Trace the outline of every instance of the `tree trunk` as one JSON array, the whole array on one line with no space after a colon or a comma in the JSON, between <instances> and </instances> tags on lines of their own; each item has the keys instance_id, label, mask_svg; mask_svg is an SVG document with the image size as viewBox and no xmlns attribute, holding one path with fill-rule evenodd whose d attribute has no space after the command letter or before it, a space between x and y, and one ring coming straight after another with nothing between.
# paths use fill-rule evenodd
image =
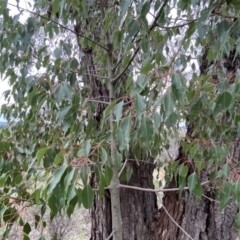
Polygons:
<instances>
[{"instance_id":1,"label":"tree trunk","mask_svg":"<svg viewBox=\"0 0 240 240\"><path fill-rule=\"evenodd\" d=\"M152 192L147 192L124 188L122 188L120 193L121 205L121 209L123 225L123 240L139 240L154 239L154 232L152 228L152 224L154 215L157 210L156 194ZM91 240L105 240L110 235L112 231L111 224L111 213L110 196L108 191L105 191L104 197L100 200L96 193L94 205L91 211L92 223ZM152 180L152 175L155 165L151 162L144 163L138 164L134 161L129 162L132 168L133 172L130 180L128 184L131 186L146 188L154 188Z\"/></svg>"},{"instance_id":2,"label":"tree trunk","mask_svg":"<svg viewBox=\"0 0 240 240\"><path fill-rule=\"evenodd\" d=\"M123 234L123 240L139 240L154 239L154 232L152 229L152 224L155 212L157 211L157 203L156 194L153 192L146 192L126 188L121 190L120 194ZM92 222L91 231L91 240L105 240L110 236L113 230L112 227L111 204L110 192L107 189L102 199L96 191L94 201L91 211L91 218ZM92 88L91 97L104 102L109 102L109 91L106 85L101 83L99 79L96 77L97 73L96 69L98 67L94 61L94 54L91 48L84 49L79 45L80 50L86 55L82 59L82 64L86 66L86 71L87 75L86 84ZM154 189L152 174L155 168L155 164L153 164L153 158L142 162L138 164L136 161L128 161L128 167L131 167L133 171L131 178L128 184L131 186ZM96 121L100 123L103 111L107 106L98 102L96 109ZM94 189L98 189L98 181L96 175L92 173L91 180L91 185ZM80 23L74 28L77 36L82 31Z\"/></svg>"},{"instance_id":3,"label":"tree trunk","mask_svg":"<svg viewBox=\"0 0 240 240\"><path fill-rule=\"evenodd\" d=\"M159 211L157 215L161 217L156 218L154 225L155 231L155 239L170 240L191 240L186 234L188 234L195 240L235 240L238 236L234 221L235 221L235 217L238 211L237 206L232 199L223 211L219 211L219 202L214 198L216 197L209 187L205 187L203 197L200 201L197 201L195 197L188 192L190 191L184 191L181 196L178 191L174 192L168 192L164 194L163 205L165 207L166 211L162 208ZM239 154L240 148L240 143L234 145L233 151L234 161L240 158ZM169 188L177 187L177 185L172 181L168 187ZM201 180L204 181L204 172L203 172ZM166 210L175 222L167 215ZM185 233L179 228L181 227L187 233Z\"/></svg>"},{"instance_id":4,"label":"tree trunk","mask_svg":"<svg viewBox=\"0 0 240 240\"><path fill-rule=\"evenodd\" d=\"M218 179L217 179L211 184L203 186L204 191L201 200L198 200L186 190L180 194L179 191L173 192L165 192L163 199L163 204L164 208L159 209L158 213L154 222L155 234L155 239L170 240L187 240L191 239L198 240L233 240L238 239L238 233L235 224L235 219L238 209L233 199L231 199L227 206L220 212L220 204L217 198L216 188L220 183ZM234 83L236 72L239 67L239 57L235 57L235 49L230 52L230 55L226 55L222 61L223 66L226 68L226 75L228 78L228 85ZM229 158L224 161L230 165L235 166L239 165L240 157L240 141L237 139L232 145L231 153ZM206 70L214 63L207 63L207 53L209 48L206 47L200 68L201 74L205 74ZM237 170L234 166L230 173L228 180L238 180L239 175ZM209 170L203 170L200 175L200 181L204 182L208 180L209 174ZM188 127L187 138L190 141L194 128L194 124L190 124ZM178 160L183 163L183 159L187 159L187 154L183 153L182 148L180 147ZM212 75L212 80L214 84L218 84L220 81L214 73ZM171 188L178 187L178 185L173 179L167 188ZM228 113L222 117L226 120L229 118Z\"/></svg>"}]
</instances>

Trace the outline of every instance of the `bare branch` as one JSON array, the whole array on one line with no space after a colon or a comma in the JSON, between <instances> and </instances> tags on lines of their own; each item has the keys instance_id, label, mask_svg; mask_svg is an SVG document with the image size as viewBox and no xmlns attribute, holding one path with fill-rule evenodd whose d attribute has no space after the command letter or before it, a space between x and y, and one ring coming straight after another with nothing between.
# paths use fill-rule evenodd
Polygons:
<instances>
[{"instance_id":1,"label":"bare branch","mask_svg":"<svg viewBox=\"0 0 240 240\"><path fill-rule=\"evenodd\" d=\"M124 170L128 160L126 157L126 159L119 173L118 172L118 177L120 177L123 171Z\"/></svg>"},{"instance_id":2,"label":"bare branch","mask_svg":"<svg viewBox=\"0 0 240 240\"><path fill-rule=\"evenodd\" d=\"M110 102L106 102L98 100L90 99L88 99L89 102L93 102L100 103L108 105L110 104Z\"/></svg>"},{"instance_id":3,"label":"bare branch","mask_svg":"<svg viewBox=\"0 0 240 240\"><path fill-rule=\"evenodd\" d=\"M106 240L110 240L113 235L115 231L114 229L112 232Z\"/></svg>"},{"instance_id":4,"label":"bare branch","mask_svg":"<svg viewBox=\"0 0 240 240\"><path fill-rule=\"evenodd\" d=\"M115 82L122 77L122 76L126 71L129 67L137 54L140 49L139 45L134 52L126 67L124 68L120 74L110 81L113 83ZM161 15L168 1L169 0L165 0L159 10L151 26L148 31L149 34L157 25L157 22ZM115 65L114 70L116 67Z\"/></svg>"},{"instance_id":5,"label":"bare branch","mask_svg":"<svg viewBox=\"0 0 240 240\"><path fill-rule=\"evenodd\" d=\"M181 226L177 223L169 213L166 208L162 205L162 207L166 213L175 225L187 236L192 240L194 240Z\"/></svg>"},{"instance_id":6,"label":"bare branch","mask_svg":"<svg viewBox=\"0 0 240 240\"><path fill-rule=\"evenodd\" d=\"M198 20L199 19L195 19L193 20L192 20L182 24L171 26L164 26L160 25L157 23L155 24L159 27L165 29L171 29L183 27L188 25Z\"/></svg>"},{"instance_id":7,"label":"bare branch","mask_svg":"<svg viewBox=\"0 0 240 240\"><path fill-rule=\"evenodd\" d=\"M150 28L149 29L149 34L154 28L155 27L157 26L157 22L161 15L164 9L164 8L166 5L168 1L169 0L165 0L159 10Z\"/></svg>"},{"instance_id":8,"label":"bare branch","mask_svg":"<svg viewBox=\"0 0 240 240\"><path fill-rule=\"evenodd\" d=\"M97 42L81 34L77 33L73 30L68 28L68 27L65 26L60 23L48 18L48 17L43 16L27 9L20 7L17 6L8 2L7 4L13 7L19 8L20 9L24 11L26 11L32 14L41 18L52 22L58 25L64 29L73 33L80 37L85 39L93 43L103 49L107 52L109 51L108 48L107 48L103 46Z\"/></svg>"},{"instance_id":9,"label":"bare branch","mask_svg":"<svg viewBox=\"0 0 240 240\"><path fill-rule=\"evenodd\" d=\"M177 188L172 188L160 189L156 189L144 188L132 186L121 184L119 184L118 187L123 188L133 189L136 190L150 192L167 192L176 191L185 190L189 190L189 187L184 187L183 189ZM200 184L201 186L206 185L210 182L208 181L206 181ZM109 189L109 187L106 187L106 189Z\"/></svg>"}]
</instances>

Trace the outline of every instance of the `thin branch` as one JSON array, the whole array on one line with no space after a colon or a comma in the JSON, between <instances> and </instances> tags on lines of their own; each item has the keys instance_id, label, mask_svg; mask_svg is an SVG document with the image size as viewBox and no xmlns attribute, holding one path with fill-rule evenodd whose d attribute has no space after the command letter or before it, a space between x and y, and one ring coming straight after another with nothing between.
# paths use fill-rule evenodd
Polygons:
<instances>
[{"instance_id":1,"label":"thin branch","mask_svg":"<svg viewBox=\"0 0 240 240\"><path fill-rule=\"evenodd\" d=\"M162 207L163 208L165 212L176 226L187 236L192 240L194 240L181 226L177 223L169 213L165 207L164 206L163 204Z\"/></svg>"},{"instance_id":2,"label":"thin branch","mask_svg":"<svg viewBox=\"0 0 240 240\"><path fill-rule=\"evenodd\" d=\"M121 56L120 53L121 55L122 49L119 53L120 58L115 65L112 70L115 71L117 67L118 67L125 56L124 54ZM138 31L134 36L131 42L132 44L134 42L138 35L140 31L138 29Z\"/></svg>"},{"instance_id":3,"label":"thin branch","mask_svg":"<svg viewBox=\"0 0 240 240\"><path fill-rule=\"evenodd\" d=\"M88 99L89 102L93 102L100 103L108 105L110 104L110 102L106 102L98 100L90 99Z\"/></svg>"},{"instance_id":4,"label":"thin branch","mask_svg":"<svg viewBox=\"0 0 240 240\"><path fill-rule=\"evenodd\" d=\"M159 10L151 26L152 27L150 27L148 32L150 33L154 28L155 27L157 26L157 22L161 15L164 9L164 8L166 5L168 1L169 0L165 0Z\"/></svg>"},{"instance_id":5,"label":"thin branch","mask_svg":"<svg viewBox=\"0 0 240 240\"><path fill-rule=\"evenodd\" d=\"M238 19L240 17L238 16L234 16L226 15L218 11L213 11L213 16L214 14L224 18L230 19L228 18L232 19L230 18L234 19Z\"/></svg>"},{"instance_id":6,"label":"thin branch","mask_svg":"<svg viewBox=\"0 0 240 240\"><path fill-rule=\"evenodd\" d=\"M203 194L202 196L209 200L211 202L215 202L220 203L220 201L213 199Z\"/></svg>"},{"instance_id":7,"label":"thin branch","mask_svg":"<svg viewBox=\"0 0 240 240\"><path fill-rule=\"evenodd\" d=\"M17 202L30 202L30 200L19 198L14 197L10 196L8 196L0 195L0 198L5 198L13 200Z\"/></svg>"},{"instance_id":8,"label":"thin branch","mask_svg":"<svg viewBox=\"0 0 240 240\"><path fill-rule=\"evenodd\" d=\"M171 29L183 27L189 25L189 24L194 22L198 20L199 19L196 19L192 20L188 22L181 24L173 26L166 26L158 25L160 24L156 23L156 26L164 29Z\"/></svg>"},{"instance_id":9,"label":"thin branch","mask_svg":"<svg viewBox=\"0 0 240 240\"><path fill-rule=\"evenodd\" d=\"M112 231L112 232L106 240L110 240L113 235L115 232L115 230Z\"/></svg>"},{"instance_id":10,"label":"thin branch","mask_svg":"<svg viewBox=\"0 0 240 240\"><path fill-rule=\"evenodd\" d=\"M119 173L118 172L118 177L120 177L123 171L124 170L128 160L126 157L126 159Z\"/></svg>"},{"instance_id":11,"label":"thin branch","mask_svg":"<svg viewBox=\"0 0 240 240\"><path fill-rule=\"evenodd\" d=\"M86 72L86 75L89 76L96 77L101 79L105 79L108 80L109 78L105 76L95 75L97 74L92 74L88 72ZM62 67L58 67L54 66L54 65L53 63L49 63L53 68L58 69L62 69L60 70L64 71L66 70ZM79 71L71 69L69 69L68 72L79 74ZM43 62L43 60L42 60L37 56L34 54L32 56L41 62ZM50 59L51 61L54 59Z\"/></svg>"},{"instance_id":12,"label":"thin branch","mask_svg":"<svg viewBox=\"0 0 240 240\"><path fill-rule=\"evenodd\" d=\"M110 81L112 83L116 82L119 78L121 78L123 74L124 74L131 64L134 59L140 48L139 45L133 54L127 65L118 76L117 76Z\"/></svg>"},{"instance_id":13,"label":"thin branch","mask_svg":"<svg viewBox=\"0 0 240 240\"><path fill-rule=\"evenodd\" d=\"M124 68L120 74L111 80L112 83L116 82L118 79L122 77L122 76L131 64L137 54L140 49L139 45L136 50L134 52L126 67ZM159 10L151 26L148 31L149 34L157 25L157 22L161 15L168 1L169 0L165 0ZM116 66L116 64L114 68L115 70Z\"/></svg>"},{"instance_id":14,"label":"thin branch","mask_svg":"<svg viewBox=\"0 0 240 240\"><path fill-rule=\"evenodd\" d=\"M107 48L103 46L97 42L81 34L77 33L73 30L68 28L68 27L65 26L60 23L48 18L48 17L43 16L27 9L20 7L17 6L8 2L7 4L13 7L19 8L20 9L24 11L26 11L32 14L41 18L52 22L58 25L64 29L71 32L75 34L79 37L81 37L91 42L108 52L109 51L108 48Z\"/></svg>"},{"instance_id":15,"label":"thin branch","mask_svg":"<svg viewBox=\"0 0 240 240\"><path fill-rule=\"evenodd\" d=\"M177 188L172 188L160 189L156 189L144 188L132 186L121 184L119 184L118 187L123 188L133 189L136 190L148 192L167 192L176 191L185 190L189 190L189 187L184 187L183 189ZM208 181L206 181L200 184L201 186L206 185L210 182ZM109 187L106 187L106 189L109 189Z\"/></svg>"}]
</instances>

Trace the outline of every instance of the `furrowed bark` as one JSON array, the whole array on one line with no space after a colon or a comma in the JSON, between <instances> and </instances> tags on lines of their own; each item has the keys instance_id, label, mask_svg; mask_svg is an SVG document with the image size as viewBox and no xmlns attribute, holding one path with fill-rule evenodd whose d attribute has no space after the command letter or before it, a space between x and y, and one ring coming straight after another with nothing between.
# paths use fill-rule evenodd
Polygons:
<instances>
[{"instance_id":1,"label":"furrowed bark","mask_svg":"<svg viewBox=\"0 0 240 240\"><path fill-rule=\"evenodd\" d=\"M201 200L199 201L187 191L185 191L181 194L178 192L167 192L164 194L163 203L165 209L161 208L156 216L154 223L155 235L155 239L170 240L187 240L191 239L198 240L235 240L239 236L235 224L235 217L238 212L238 209L233 199L231 199L227 206L221 211L219 207L220 205L217 199L217 193L216 189L219 184L219 180L217 178L210 186L204 186L204 192ZM233 49L228 56L225 56L222 63L226 69L229 86L235 81L236 72L240 65L239 57L235 57L235 49ZM226 161L230 165L236 166L239 165L240 157L240 142L238 138L232 145L231 153ZM202 58L202 62L200 68L201 74L204 74L213 63L209 63L207 60L207 52L209 48L207 46ZM200 175L200 181L203 182L208 180L210 172L204 169ZM194 124L190 124L188 127L187 137L190 142L194 128ZM184 159L187 159L187 154L184 153L180 147L178 160L184 162ZM231 180L231 174L236 181L239 176L238 170L233 168L235 170L231 170L229 180ZM212 73L212 80L214 84L218 84L219 80L216 74ZM167 188L172 188L177 187L177 183L173 180ZM167 211L174 220L171 220L166 212ZM227 114L222 118L226 119L229 117ZM187 237L188 233L191 237Z\"/></svg>"}]
</instances>

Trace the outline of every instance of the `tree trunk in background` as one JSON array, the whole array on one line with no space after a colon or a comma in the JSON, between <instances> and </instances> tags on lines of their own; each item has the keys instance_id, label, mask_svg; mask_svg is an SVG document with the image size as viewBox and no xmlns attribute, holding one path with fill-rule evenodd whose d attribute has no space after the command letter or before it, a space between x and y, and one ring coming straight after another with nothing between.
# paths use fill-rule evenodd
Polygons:
<instances>
[{"instance_id":1,"label":"tree trunk in background","mask_svg":"<svg viewBox=\"0 0 240 240\"><path fill-rule=\"evenodd\" d=\"M173 192L165 192L163 199L163 205L165 209L161 208L159 211L153 224L155 229L155 239L170 240L187 240L191 239L180 229L180 227L195 240L233 240L237 239L238 235L235 225L235 217L238 212L238 209L233 199L229 203L221 212L219 206L219 201L215 200L216 196L210 185L206 185L202 187L204 191L201 201L197 201L196 198L187 191L183 191L181 196L179 191ZM223 64L227 71L227 76L230 84L234 83L236 72L239 67L239 57L235 57L235 48L230 54L223 59ZM236 140L232 147L230 157L226 160L230 164L239 165L240 155L240 141ZM210 65L207 61L207 53L208 49L207 47L200 67L201 73L202 75L208 69ZM180 147L178 160L183 163L187 159L187 155L183 153L182 148ZM204 182L208 180L209 173L207 170L203 170L200 177L200 181ZM187 137L190 142L194 127L192 124L188 126ZM238 171L235 167L234 171L230 172L230 176L232 175L235 179L239 177ZM167 188L171 188L178 187L178 184L173 180ZM215 84L218 84L217 76L213 73L212 80ZM218 185L218 180L215 179L213 189ZM175 224L166 213L167 211L176 223ZM228 116L224 116L226 119Z\"/></svg>"},{"instance_id":2,"label":"tree trunk in background","mask_svg":"<svg viewBox=\"0 0 240 240\"><path fill-rule=\"evenodd\" d=\"M126 188L122 188L120 196L121 202L121 209L123 224L123 240L139 240L154 239L154 232L152 228L152 225L154 214L157 210L156 194L152 192L145 192ZM111 224L111 214L110 195L108 191L105 191L105 196L101 199L95 195L94 205L91 211L92 223L91 240L105 240L110 235L112 231ZM152 162L146 163L142 163L138 165L135 161L129 161L129 165L131 165L133 172L130 182L128 184L131 186L146 188L154 188L152 178L152 174L155 166ZM97 186L95 181L95 186Z\"/></svg>"},{"instance_id":3,"label":"tree trunk in background","mask_svg":"<svg viewBox=\"0 0 240 240\"><path fill-rule=\"evenodd\" d=\"M140 191L125 188L127 189L121 189L120 197L121 203L121 209L123 225L123 240L141 240L154 239L154 233L151 227L153 222L154 214L157 210L157 204L156 193ZM91 228L91 240L106 240L112 232L111 203L110 195L109 191L105 191L103 198L101 200L97 192L95 195L94 203L91 212L92 225ZM84 53L84 57L82 59L82 64L86 65L87 72L87 85L91 86L92 92L91 97L104 102L109 102L108 89L106 85L102 84L98 78L88 74L98 75L96 69L103 67L97 65L94 61L94 54L91 48L83 49L79 46L80 50ZM133 173L128 184L131 186L154 189L152 174L155 168L155 164L153 164L153 159L150 159L138 164L136 161L128 161L127 165L132 167ZM96 108L96 121L100 123L103 111L106 107L106 105L99 103ZM91 185L94 189L98 189L98 182L95 175L91 175ZM80 23L75 27L76 35L82 31ZM134 157L130 158L134 160Z\"/></svg>"},{"instance_id":4,"label":"tree trunk in background","mask_svg":"<svg viewBox=\"0 0 240 240\"><path fill-rule=\"evenodd\" d=\"M155 239L170 240L191 240L176 224L177 224L195 240L235 240L238 235L235 226L235 217L238 211L236 204L232 200L223 211L219 211L219 202L215 200L215 195L208 186L204 188L204 197L199 201L192 195L190 195L189 191L183 191L182 196L178 191L174 192L165 192L163 200L163 205L176 223L173 222L162 207L156 216L158 216L154 223L155 233ZM237 144L234 148L234 153L237 160L239 159L240 144ZM201 180L202 182L206 181L206 172L202 172ZM177 187L173 180L167 188L172 188Z\"/></svg>"}]
</instances>

